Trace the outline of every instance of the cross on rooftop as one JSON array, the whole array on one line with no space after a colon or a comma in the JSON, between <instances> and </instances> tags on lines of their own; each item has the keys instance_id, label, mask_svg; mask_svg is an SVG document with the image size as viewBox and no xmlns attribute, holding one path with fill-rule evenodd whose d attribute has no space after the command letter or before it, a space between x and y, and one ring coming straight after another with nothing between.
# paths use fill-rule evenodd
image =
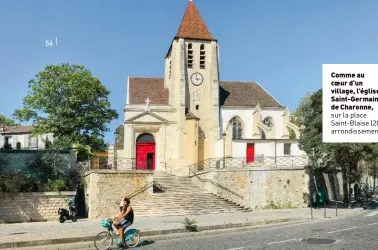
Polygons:
<instances>
[{"instance_id":1,"label":"cross on rooftop","mask_svg":"<svg viewBox=\"0 0 378 250\"><path fill-rule=\"evenodd\" d=\"M151 100L150 100L148 97L145 101L148 106L149 104Z\"/></svg>"}]
</instances>

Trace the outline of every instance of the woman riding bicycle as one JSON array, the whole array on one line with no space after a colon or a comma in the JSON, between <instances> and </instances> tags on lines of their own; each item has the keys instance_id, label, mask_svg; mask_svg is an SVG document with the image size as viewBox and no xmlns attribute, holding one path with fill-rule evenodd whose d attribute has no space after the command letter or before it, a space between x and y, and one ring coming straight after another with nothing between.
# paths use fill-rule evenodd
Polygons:
<instances>
[{"instance_id":1,"label":"woman riding bicycle","mask_svg":"<svg viewBox=\"0 0 378 250\"><path fill-rule=\"evenodd\" d=\"M119 247L123 247L124 245L123 241L124 235L124 230L128 227L133 224L134 215L132 207L130 205L130 201L129 199L125 197L123 200L124 201L124 205L121 214L114 219L113 224L117 229L119 231L119 235L121 240L119 244L116 245Z\"/></svg>"}]
</instances>

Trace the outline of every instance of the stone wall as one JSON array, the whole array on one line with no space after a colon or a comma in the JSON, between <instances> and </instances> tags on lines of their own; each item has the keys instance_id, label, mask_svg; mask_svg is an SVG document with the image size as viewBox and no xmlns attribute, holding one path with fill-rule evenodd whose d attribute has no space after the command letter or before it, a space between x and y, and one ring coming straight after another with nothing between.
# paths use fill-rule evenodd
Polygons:
<instances>
[{"instance_id":1,"label":"stone wall","mask_svg":"<svg viewBox=\"0 0 378 250\"><path fill-rule=\"evenodd\" d=\"M77 192L50 192L28 193L0 193L0 221L9 223L20 222L44 221L51 220L58 220L58 216L57 212L60 207L68 209L67 201L75 196Z\"/></svg>"},{"instance_id":2,"label":"stone wall","mask_svg":"<svg viewBox=\"0 0 378 250\"><path fill-rule=\"evenodd\" d=\"M309 178L304 169L290 169L254 168L245 168L241 169L214 169L202 171L197 174L198 178L195 176L192 177L193 182L202 187L206 190L244 206L254 209L260 209L278 207L284 208L295 207L303 207L307 206L308 194L308 186Z\"/></svg>"},{"instance_id":3,"label":"stone wall","mask_svg":"<svg viewBox=\"0 0 378 250\"><path fill-rule=\"evenodd\" d=\"M127 170L123 171L107 170L91 170L86 175L86 199L88 218L103 218L114 217L119 214L119 204L122 197L125 196L130 197L133 193L135 196L131 197L131 202L141 199L146 199L153 191L152 185L147 186L153 182L153 171Z\"/></svg>"}]
</instances>

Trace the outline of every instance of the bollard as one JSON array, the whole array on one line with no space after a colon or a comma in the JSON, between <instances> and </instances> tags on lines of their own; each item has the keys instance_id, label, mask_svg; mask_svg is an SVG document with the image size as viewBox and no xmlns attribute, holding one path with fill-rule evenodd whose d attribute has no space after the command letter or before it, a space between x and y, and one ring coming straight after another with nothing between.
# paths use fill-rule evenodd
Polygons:
<instances>
[{"instance_id":1,"label":"bollard","mask_svg":"<svg viewBox=\"0 0 378 250\"><path fill-rule=\"evenodd\" d=\"M326 218L326 206L324 202L324 218Z\"/></svg>"},{"instance_id":2,"label":"bollard","mask_svg":"<svg viewBox=\"0 0 378 250\"><path fill-rule=\"evenodd\" d=\"M336 200L336 218L338 215L338 202Z\"/></svg>"}]
</instances>

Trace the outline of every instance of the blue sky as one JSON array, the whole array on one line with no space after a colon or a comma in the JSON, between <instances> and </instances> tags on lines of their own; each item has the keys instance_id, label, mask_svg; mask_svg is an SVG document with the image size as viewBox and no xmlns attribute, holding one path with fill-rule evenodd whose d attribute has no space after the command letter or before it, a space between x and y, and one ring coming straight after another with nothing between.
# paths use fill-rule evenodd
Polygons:
<instances>
[{"instance_id":1,"label":"blue sky","mask_svg":"<svg viewBox=\"0 0 378 250\"><path fill-rule=\"evenodd\" d=\"M23 98L27 93L27 83L48 64L72 63L84 65L111 90L110 99L112 106L119 112L120 118L109 125L111 130L106 136L107 142L112 142L114 128L122 123L124 106L126 101L126 82L128 76L162 77L164 70L164 57L177 31L186 7L188 0L120 0L104 1L98 0L86 1L82 0L46 1L0 0L0 94L0 113L10 116L16 108L21 108ZM374 0L357 1L351 0L324 0L314 1L292 0L288 1L274 0L259 1L243 0L194 0L197 7L214 37L219 40L221 80L257 81L283 104L293 110L297 107L299 101L306 93L321 88L322 82L321 72L323 63L378 63L378 1ZM54 40L58 37L58 47L45 47L45 39Z\"/></svg>"}]
</instances>

